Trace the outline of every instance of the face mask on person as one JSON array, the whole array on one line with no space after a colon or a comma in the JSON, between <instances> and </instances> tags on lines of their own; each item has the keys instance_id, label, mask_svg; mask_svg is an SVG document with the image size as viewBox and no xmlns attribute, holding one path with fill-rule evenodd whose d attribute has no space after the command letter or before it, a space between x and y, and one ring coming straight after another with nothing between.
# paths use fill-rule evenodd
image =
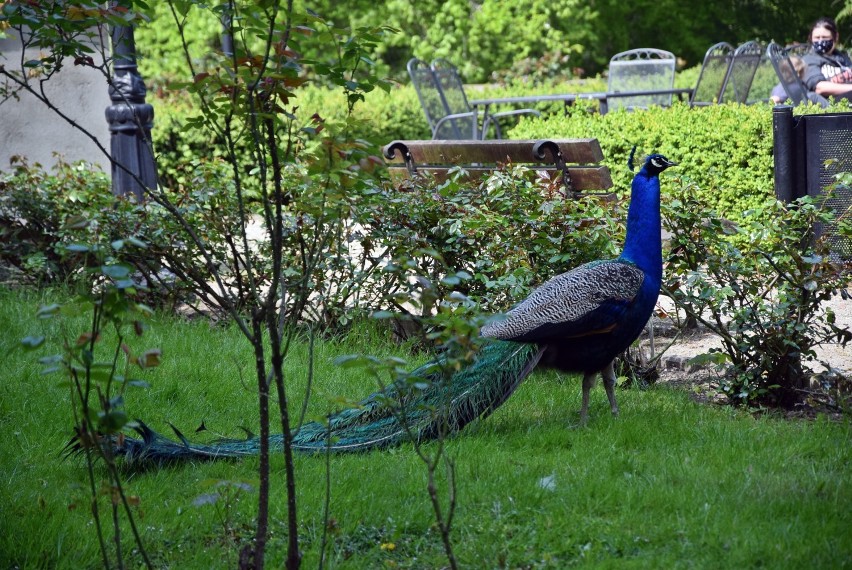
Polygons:
<instances>
[{"instance_id":1,"label":"face mask on person","mask_svg":"<svg viewBox=\"0 0 852 570\"><path fill-rule=\"evenodd\" d=\"M825 54L831 51L834 46L834 41L830 39L826 40L813 41L812 45L815 52L821 55Z\"/></svg>"}]
</instances>

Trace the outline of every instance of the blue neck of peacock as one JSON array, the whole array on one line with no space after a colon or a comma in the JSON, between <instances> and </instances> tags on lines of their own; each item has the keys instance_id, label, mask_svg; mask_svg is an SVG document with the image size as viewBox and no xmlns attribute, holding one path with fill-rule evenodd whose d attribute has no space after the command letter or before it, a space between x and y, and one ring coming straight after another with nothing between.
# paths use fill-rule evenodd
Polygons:
<instances>
[{"instance_id":1,"label":"blue neck of peacock","mask_svg":"<svg viewBox=\"0 0 852 570\"><path fill-rule=\"evenodd\" d=\"M634 177L632 184L631 199L628 213L626 238L624 248L620 258L633 263L645 272L647 276L660 283L662 278L662 256L661 233L660 200L660 183L657 175L649 176L644 168Z\"/></svg>"}]
</instances>

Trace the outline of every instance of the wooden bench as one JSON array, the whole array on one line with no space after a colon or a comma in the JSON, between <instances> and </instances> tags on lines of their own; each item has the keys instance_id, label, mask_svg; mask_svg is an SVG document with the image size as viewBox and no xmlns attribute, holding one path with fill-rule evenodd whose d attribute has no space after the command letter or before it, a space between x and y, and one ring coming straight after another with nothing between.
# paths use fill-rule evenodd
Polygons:
<instances>
[{"instance_id":1,"label":"wooden bench","mask_svg":"<svg viewBox=\"0 0 852 570\"><path fill-rule=\"evenodd\" d=\"M535 171L546 171L552 180L561 174L566 196L573 197L590 190L603 191L613 187L609 168L599 164L604 158L597 138L585 139L541 140L438 140L394 141L384 147L383 152L392 182L399 184L411 178L425 175L441 182L447 179L452 169L460 167L472 178L477 179L503 165L522 164Z\"/></svg>"}]
</instances>

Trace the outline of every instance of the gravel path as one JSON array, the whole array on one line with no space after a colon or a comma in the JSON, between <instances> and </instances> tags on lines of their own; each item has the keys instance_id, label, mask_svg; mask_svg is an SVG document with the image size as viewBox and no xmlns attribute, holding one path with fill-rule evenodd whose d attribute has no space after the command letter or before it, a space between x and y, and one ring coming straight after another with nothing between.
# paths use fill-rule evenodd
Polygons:
<instances>
[{"instance_id":1,"label":"gravel path","mask_svg":"<svg viewBox=\"0 0 852 570\"><path fill-rule=\"evenodd\" d=\"M666 375L676 374L683 371L687 360L699 354L706 353L710 348L722 346L717 335L706 330L677 338L673 345L666 350L662 358L661 380L665 380ZM852 376L852 343L844 348L838 344L833 343L824 345L815 349L819 360L828 363L830 367L848 376ZM852 331L852 299L843 299L838 295L832 299L829 304L836 314L836 324ZM663 335L667 327L663 323L659 328L663 331L656 333L655 344L659 352L671 342L671 338ZM665 297L660 297L660 305L664 310L671 311L672 307L671 301ZM642 346L647 346L647 339ZM819 367L815 371L820 372Z\"/></svg>"}]
</instances>

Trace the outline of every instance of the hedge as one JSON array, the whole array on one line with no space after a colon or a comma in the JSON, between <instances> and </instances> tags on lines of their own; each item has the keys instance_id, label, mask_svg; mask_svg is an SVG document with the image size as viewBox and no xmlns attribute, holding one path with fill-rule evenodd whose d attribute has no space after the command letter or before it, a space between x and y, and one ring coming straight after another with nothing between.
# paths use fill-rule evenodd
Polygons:
<instances>
[{"instance_id":1,"label":"hedge","mask_svg":"<svg viewBox=\"0 0 852 570\"><path fill-rule=\"evenodd\" d=\"M735 222L774 194L772 105L762 103L753 105L727 104L691 108L685 103L676 102L670 109L656 107L631 112L621 109L602 116L583 106L570 107L566 113L524 119L508 133L510 138L596 138L600 141L606 164L610 167L617 187L627 188L632 174L626 166L632 147L637 146L637 156L658 152L679 163L681 167L671 170L693 186L702 203ZM797 108L796 113L820 113L825 111L815 106ZM845 102L831 106L830 111L849 111L849 106Z\"/></svg>"},{"instance_id":2,"label":"hedge","mask_svg":"<svg viewBox=\"0 0 852 570\"><path fill-rule=\"evenodd\" d=\"M691 108L685 103L676 103L670 108L653 108L632 112L617 110L602 116L593 111L593 103L581 102L567 109L560 103L537 106L542 112L542 117L524 119L503 132L509 138L598 138L603 149L606 163L620 180L618 186L627 189L631 175L627 167L627 159L634 144L640 156L657 150L682 164L676 172L695 188L706 204L734 221L773 194L772 107L767 104L744 105L730 104ZM381 145L396 139L429 139L430 132L414 89L408 85L398 85L388 93L378 90L368 93L365 101L356 106L352 116L346 118L344 97L341 92L319 87L303 87L293 103L297 120L307 125L315 112L325 120L328 128L348 128L350 138L366 140L378 155ZM160 172L166 184L187 183L183 170L198 156L210 156L211 149L221 148L204 133L184 127L186 119L196 113L188 99L173 96L153 99L156 113L153 134ZM592 91L603 89L603 80L593 79L567 86L555 84L533 88L522 84L497 87L467 86L469 99L564 91ZM816 106L797 107L796 113L820 113L825 111ZM828 111L849 111L849 103L843 102L831 106Z\"/></svg>"}]
</instances>

